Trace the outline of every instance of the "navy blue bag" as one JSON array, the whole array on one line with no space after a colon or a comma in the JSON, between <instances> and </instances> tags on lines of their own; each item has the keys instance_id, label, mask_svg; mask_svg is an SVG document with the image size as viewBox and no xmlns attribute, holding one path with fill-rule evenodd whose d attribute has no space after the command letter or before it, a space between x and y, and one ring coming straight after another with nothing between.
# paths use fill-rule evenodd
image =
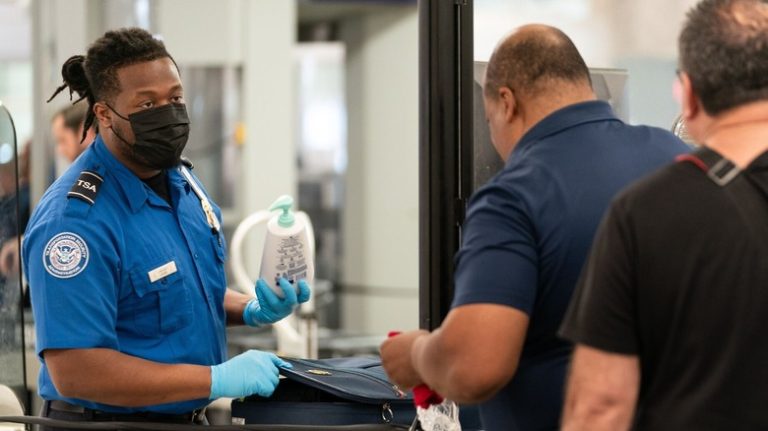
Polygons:
<instances>
[{"instance_id":1,"label":"navy blue bag","mask_svg":"<svg viewBox=\"0 0 768 431\"><path fill-rule=\"evenodd\" d=\"M292 370L280 370L284 377L271 397L265 398L254 396L232 402L232 424L285 425L360 425L389 424L394 426L409 427L416 416L412 393L402 391L389 381L379 358L355 357L314 360L283 358L294 366Z\"/></svg>"}]
</instances>

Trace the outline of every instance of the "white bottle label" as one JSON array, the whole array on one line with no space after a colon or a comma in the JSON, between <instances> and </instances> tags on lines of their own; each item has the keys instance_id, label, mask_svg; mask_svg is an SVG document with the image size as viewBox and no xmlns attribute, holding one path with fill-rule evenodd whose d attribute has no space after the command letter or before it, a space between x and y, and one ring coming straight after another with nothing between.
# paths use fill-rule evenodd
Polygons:
<instances>
[{"instance_id":1,"label":"white bottle label","mask_svg":"<svg viewBox=\"0 0 768 431\"><path fill-rule=\"evenodd\" d=\"M279 278L285 278L294 285L300 280L307 278L307 265L304 244L300 241L298 236L291 236L281 239L277 251L279 258L279 262L276 267L277 271L274 282L276 287L278 283Z\"/></svg>"}]
</instances>

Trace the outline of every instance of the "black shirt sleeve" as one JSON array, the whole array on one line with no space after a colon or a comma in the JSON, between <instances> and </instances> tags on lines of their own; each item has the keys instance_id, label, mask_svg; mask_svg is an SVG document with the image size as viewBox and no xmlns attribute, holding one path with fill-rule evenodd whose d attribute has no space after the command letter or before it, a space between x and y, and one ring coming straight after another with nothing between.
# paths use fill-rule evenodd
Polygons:
<instances>
[{"instance_id":1,"label":"black shirt sleeve","mask_svg":"<svg viewBox=\"0 0 768 431\"><path fill-rule=\"evenodd\" d=\"M603 221L594 240L591 252L560 330L560 336L578 344L583 344L605 351L626 354L637 354L638 347L635 306L634 244L630 220L618 200L612 206Z\"/></svg>"}]
</instances>

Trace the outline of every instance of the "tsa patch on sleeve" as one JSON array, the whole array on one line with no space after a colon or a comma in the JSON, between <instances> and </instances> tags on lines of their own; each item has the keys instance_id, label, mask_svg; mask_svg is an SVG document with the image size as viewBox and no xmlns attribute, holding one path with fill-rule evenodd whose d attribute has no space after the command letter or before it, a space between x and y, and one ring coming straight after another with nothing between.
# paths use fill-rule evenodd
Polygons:
<instances>
[{"instance_id":1,"label":"tsa patch on sleeve","mask_svg":"<svg viewBox=\"0 0 768 431\"><path fill-rule=\"evenodd\" d=\"M64 279L74 277L83 271L87 266L89 259L89 250L84 240L79 236L73 233L67 232L63 232L53 237L46 245L43 256L43 262L47 272L55 277Z\"/></svg>"},{"instance_id":2,"label":"tsa patch on sleeve","mask_svg":"<svg viewBox=\"0 0 768 431\"><path fill-rule=\"evenodd\" d=\"M85 170L81 172L79 177L72 187L67 196L80 199L92 205L95 203L95 200L103 182L103 178L95 172Z\"/></svg>"}]
</instances>

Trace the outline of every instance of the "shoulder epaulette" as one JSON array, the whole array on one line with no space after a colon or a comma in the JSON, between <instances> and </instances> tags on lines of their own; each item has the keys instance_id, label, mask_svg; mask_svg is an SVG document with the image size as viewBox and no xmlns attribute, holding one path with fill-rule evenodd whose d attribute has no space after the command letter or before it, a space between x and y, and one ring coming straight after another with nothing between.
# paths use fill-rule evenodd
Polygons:
<instances>
[{"instance_id":1,"label":"shoulder epaulette","mask_svg":"<svg viewBox=\"0 0 768 431\"><path fill-rule=\"evenodd\" d=\"M100 175L92 171L83 170L80 175L73 185L67 196L69 198L76 198L84 201L92 205L95 203L96 198L104 180Z\"/></svg>"}]
</instances>

